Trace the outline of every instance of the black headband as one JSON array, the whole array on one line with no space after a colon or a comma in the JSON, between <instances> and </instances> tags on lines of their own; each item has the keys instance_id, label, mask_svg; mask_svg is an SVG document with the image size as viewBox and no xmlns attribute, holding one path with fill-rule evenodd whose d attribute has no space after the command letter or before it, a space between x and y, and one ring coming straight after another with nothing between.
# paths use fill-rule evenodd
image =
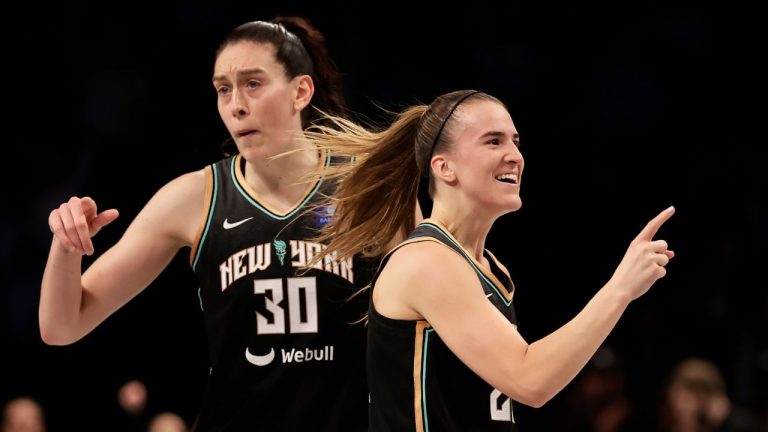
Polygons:
<instances>
[{"instance_id":1,"label":"black headband","mask_svg":"<svg viewBox=\"0 0 768 432\"><path fill-rule=\"evenodd\" d=\"M481 92L476 90L475 90L468 93L458 100L453 106L446 117L444 119L432 143L428 161L429 162L434 152L435 145L440 137L443 130L447 122L450 118L459 105L465 101L467 98ZM429 164L428 162L424 175L427 177L429 176Z\"/></svg>"}]
</instances>

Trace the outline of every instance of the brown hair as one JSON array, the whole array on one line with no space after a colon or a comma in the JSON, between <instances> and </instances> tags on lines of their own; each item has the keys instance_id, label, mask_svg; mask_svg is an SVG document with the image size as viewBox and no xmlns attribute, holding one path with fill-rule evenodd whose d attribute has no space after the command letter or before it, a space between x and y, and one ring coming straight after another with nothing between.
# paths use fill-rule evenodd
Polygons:
<instances>
[{"instance_id":1,"label":"brown hair","mask_svg":"<svg viewBox=\"0 0 768 432\"><path fill-rule=\"evenodd\" d=\"M419 179L422 173L429 174L432 154L444 152L450 149L455 129L450 117L465 99L482 99L500 102L492 96L472 90L461 90L439 96L429 105L414 105L399 113L389 127L382 130L370 130L345 119L329 116L337 128L322 127L310 128L306 134L318 147L329 151L333 154L352 158L355 163L326 167L318 176L339 178L338 187L326 205L336 207L331 221L321 229L318 241L329 242L323 253L315 257L318 261L328 254L342 259L360 253L367 257L383 255L387 245L400 232L406 235L414 229ZM430 197L433 193L433 181L430 174Z\"/></svg>"},{"instance_id":2,"label":"brown hair","mask_svg":"<svg viewBox=\"0 0 768 432\"><path fill-rule=\"evenodd\" d=\"M276 48L275 58L285 69L286 76L290 79L300 75L310 75L315 85L315 92L312 99L312 106L316 109L305 109L302 113L302 120L304 129L314 123L332 126L333 122L321 113L326 113L336 116L346 116L346 105L342 90L340 73L328 52L323 34L304 18L289 16L279 16L270 21L254 21L245 23L232 30L218 47L215 55L216 59L226 47L237 42L247 41L272 45ZM231 154L234 146L230 139L222 145L226 154Z\"/></svg>"}]
</instances>

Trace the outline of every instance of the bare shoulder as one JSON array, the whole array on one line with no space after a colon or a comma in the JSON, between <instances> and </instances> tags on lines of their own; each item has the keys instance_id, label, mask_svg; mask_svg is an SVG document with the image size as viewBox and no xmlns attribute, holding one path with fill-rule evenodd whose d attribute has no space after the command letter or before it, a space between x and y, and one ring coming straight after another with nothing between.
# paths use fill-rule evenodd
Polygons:
<instances>
[{"instance_id":1,"label":"bare shoulder","mask_svg":"<svg viewBox=\"0 0 768 432\"><path fill-rule=\"evenodd\" d=\"M144 220L153 224L167 235L175 238L183 244L191 245L193 241L205 207L205 201L207 186L210 180L205 168L200 170L183 174L173 179L160 188L150 200L138 216L139 222Z\"/></svg>"},{"instance_id":2,"label":"bare shoulder","mask_svg":"<svg viewBox=\"0 0 768 432\"><path fill-rule=\"evenodd\" d=\"M445 245L437 241L427 240L422 240L408 243L402 246L393 253L386 267L396 267L399 273L408 274L412 274L417 277L428 277L433 274L438 273L444 273L447 268L454 268L456 263L464 261L462 257L452 249Z\"/></svg>"},{"instance_id":3,"label":"bare shoulder","mask_svg":"<svg viewBox=\"0 0 768 432\"><path fill-rule=\"evenodd\" d=\"M416 320L425 319L448 301L462 303L469 296L481 296L483 290L479 288L479 281L474 271L463 256L444 244L436 241L424 240L401 245L392 255L377 280L373 293L373 301L378 312L391 318Z\"/></svg>"},{"instance_id":4,"label":"bare shoulder","mask_svg":"<svg viewBox=\"0 0 768 432\"><path fill-rule=\"evenodd\" d=\"M172 198L179 194L179 198L187 198L191 194L203 194L205 190L208 179L206 172L207 168L183 174L171 180L158 190L157 194L162 194L167 198Z\"/></svg>"}]
</instances>

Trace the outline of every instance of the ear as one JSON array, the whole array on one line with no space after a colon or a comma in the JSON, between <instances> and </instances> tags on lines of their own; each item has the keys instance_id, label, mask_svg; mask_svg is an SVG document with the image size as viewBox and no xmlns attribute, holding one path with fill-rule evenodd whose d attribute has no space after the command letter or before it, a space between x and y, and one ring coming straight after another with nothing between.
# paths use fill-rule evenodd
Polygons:
<instances>
[{"instance_id":1,"label":"ear","mask_svg":"<svg viewBox=\"0 0 768 432\"><path fill-rule=\"evenodd\" d=\"M438 178L447 183L451 184L456 181L456 176L453 170L449 161L444 154L439 154L432 157L431 163L432 175L436 178Z\"/></svg>"},{"instance_id":2,"label":"ear","mask_svg":"<svg viewBox=\"0 0 768 432\"><path fill-rule=\"evenodd\" d=\"M312 78L308 75L301 75L294 78L295 83L294 100L293 106L296 111L301 111L309 105L314 93L315 88Z\"/></svg>"}]
</instances>

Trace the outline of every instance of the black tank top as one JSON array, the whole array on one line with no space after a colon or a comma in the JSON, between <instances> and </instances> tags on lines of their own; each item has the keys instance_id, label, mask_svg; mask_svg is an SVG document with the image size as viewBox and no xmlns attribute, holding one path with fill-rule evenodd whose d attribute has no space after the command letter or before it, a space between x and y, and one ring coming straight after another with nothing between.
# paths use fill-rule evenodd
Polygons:
<instances>
[{"instance_id":1,"label":"black tank top","mask_svg":"<svg viewBox=\"0 0 768 432\"><path fill-rule=\"evenodd\" d=\"M209 175L206 217L191 255L191 264L200 281L200 299L206 325L211 368L201 412L196 424L196 431L363 431L367 424L368 396L364 370L365 326L353 323L364 316L368 296L351 296L370 281L370 264L352 259L340 261L330 259L304 273L301 267L326 246L310 241L333 214L333 209L318 207L321 197L334 191L331 182L321 181L309 188L304 200L288 213L280 214L261 202L244 180L244 160L238 155L220 161L206 168ZM325 155L325 163L331 163L331 158Z\"/></svg>"},{"instance_id":2,"label":"black tank top","mask_svg":"<svg viewBox=\"0 0 768 432\"><path fill-rule=\"evenodd\" d=\"M367 357L367 371L371 397L369 431L374 432L423 432L516 431L512 402L508 397L489 385L458 359L443 342L427 321L393 320L377 313L371 300L369 310ZM433 221L424 220L398 248L413 242L432 241L442 243L459 253L476 272L480 283L489 300L515 325L516 319L512 303L513 284L509 277L503 272L491 252L484 253L493 267L491 272L480 266L445 229ZM392 252L382 261L381 268L385 266Z\"/></svg>"}]
</instances>

